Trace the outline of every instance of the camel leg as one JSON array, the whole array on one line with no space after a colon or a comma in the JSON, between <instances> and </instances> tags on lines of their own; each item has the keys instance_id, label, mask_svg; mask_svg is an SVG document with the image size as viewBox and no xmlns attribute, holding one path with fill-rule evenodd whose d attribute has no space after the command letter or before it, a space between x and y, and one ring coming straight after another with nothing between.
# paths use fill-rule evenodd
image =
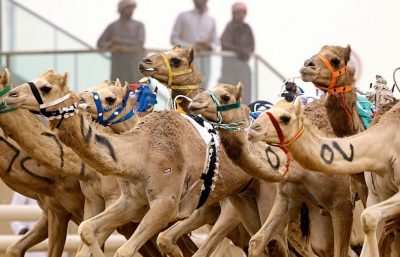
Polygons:
<instances>
[{"instance_id":1,"label":"camel leg","mask_svg":"<svg viewBox=\"0 0 400 257\"><path fill-rule=\"evenodd\" d=\"M310 225L310 241L311 247L313 251L317 256L324 257L330 257L334 256L334 240L333 235L332 220L330 216L321 216L319 208L312 206L309 209L309 215L311 224ZM346 249L346 254L348 253L348 249Z\"/></svg>"},{"instance_id":2,"label":"camel leg","mask_svg":"<svg viewBox=\"0 0 400 257\"><path fill-rule=\"evenodd\" d=\"M120 198L113 204L103 212L96 216L81 223L79 227L78 232L82 240L85 244L89 246L90 250L95 257L103 257L105 256L100 247L114 230L118 227L129 222L133 219L138 217L140 212L145 210L138 208L137 202L124 196L126 194L121 194Z\"/></svg>"},{"instance_id":3,"label":"camel leg","mask_svg":"<svg viewBox=\"0 0 400 257\"><path fill-rule=\"evenodd\" d=\"M348 252L350 245L350 241L352 226L353 215L352 210L352 203L349 201L343 203L339 206L334 206L334 209L330 211L332 220L333 231L334 239L334 257L348 257Z\"/></svg>"},{"instance_id":4,"label":"camel leg","mask_svg":"<svg viewBox=\"0 0 400 257\"><path fill-rule=\"evenodd\" d=\"M242 224L250 235L254 235L258 231L261 226L261 223L259 215L257 206L257 202L255 201L254 196L243 194L245 195L233 195L229 197L230 202L232 203L241 219Z\"/></svg>"},{"instance_id":5,"label":"camel leg","mask_svg":"<svg viewBox=\"0 0 400 257\"><path fill-rule=\"evenodd\" d=\"M7 248L5 256L8 257L22 257L28 249L44 240L48 237L48 219L46 214L42 213L42 215L36 223L33 228L28 231L22 238L15 243L11 245Z\"/></svg>"},{"instance_id":6,"label":"camel leg","mask_svg":"<svg viewBox=\"0 0 400 257\"><path fill-rule=\"evenodd\" d=\"M48 257L57 257L61 256L63 251L67 234L67 230L68 224L70 217L68 213L62 213L62 214L54 212L50 210L48 212L48 219L49 227L48 225L49 242Z\"/></svg>"},{"instance_id":7,"label":"camel leg","mask_svg":"<svg viewBox=\"0 0 400 257\"><path fill-rule=\"evenodd\" d=\"M222 240L225 237L234 230L241 221L235 209L228 199L223 199L221 202L221 213L217 221L212 228L206 239L204 243L192 257L197 257L210 256L211 254Z\"/></svg>"},{"instance_id":8,"label":"camel leg","mask_svg":"<svg viewBox=\"0 0 400 257\"><path fill-rule=\"evenodd\" d=\"M290 203L289 199L286 195L278 194L275 199L272 209L269 216L259 231L254 235L252 237L249 244L249 257L256 257L261 256L267 243L271 240L273 236L283 230L287 226L290 214L291 208L289 208ZM293 209L298 209L297 207Z\"/></svg>"},{"instance_id":9,"label":"camel leg","mask_svg":"<svg viewBox=\"0 0 400 257\"><path fill-rule=\"evenodd\" d=\"M217 205L208 207L203 207L194 211L189 217L181 221L177 222L169 228L159 234L157 239L157 243L161 250L166 254L171 257L181 257L183 256L182 252L177 245L177 241L181 236L190 232L200 227L205 224L212 222L213 223L217 217L214 215L219 212Z\"/></svg>"},{"instance_id":10,"label":"camel leg","mask_svg":"<svg viewBox=\"0 0 400 257\"><path fill-rule=\"evenodd\" d=\"M378 241L381 237L383 232L383 225L386 220L393 219L399 216L400 212L400 192L398 192L388 199L379 203L375 205L371 206L364 210L361 216L365 235L365 239L362 251L360 257L364 257L368 256L375 257L379 256Z\"/></svg>"}]
</instances>

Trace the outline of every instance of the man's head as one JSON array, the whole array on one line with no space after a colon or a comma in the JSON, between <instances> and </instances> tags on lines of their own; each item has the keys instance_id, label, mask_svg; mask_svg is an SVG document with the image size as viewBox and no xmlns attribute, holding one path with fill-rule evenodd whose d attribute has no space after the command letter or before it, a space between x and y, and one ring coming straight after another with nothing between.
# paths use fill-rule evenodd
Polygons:
<instances>
[{"instance_id":1,"label":"man's head","mask_svg":"<svg viewBox=\"0 0 400 257\"><path fill-rule=\"evenodd\" d=\"M136 6L137 5L136 0L120 0L118 4L118 11L122 17L130 19Z\"/></svg>"},{"instance_id":2,"label":"man's head","mask_svg":"<svg viewBox=\"0 0 400 257\"><path fill-rule=\"evenodd\" d=\"M193 0L194 4L196 9L203 11L207 10L206 9L207 0Z\"/></svg>"},{"instance_id":3,"label":"man's head","mask_svg":"<svg viewBox=\"0 0 400 257\"><path fill-rule=\"evenodd\" d=\"M233 20L239 22L243 22L245 17L247 13L247 8L245 4L241 2L237 2L232 5L232 16Z\"/></svg>"}]
</instances>

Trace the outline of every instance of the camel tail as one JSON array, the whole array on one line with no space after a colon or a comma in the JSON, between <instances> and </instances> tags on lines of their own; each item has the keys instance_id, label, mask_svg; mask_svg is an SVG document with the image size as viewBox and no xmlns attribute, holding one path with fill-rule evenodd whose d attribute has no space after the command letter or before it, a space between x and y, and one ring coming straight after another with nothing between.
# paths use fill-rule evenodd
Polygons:
<instances>
[{"instance_id":1,"label":"camel tail","mask_svg":"<svg viewBox=\"0 0 400 257\"><path fill-rule=\"evenodd\" d=\"M308 242L310 237L310 223L309 210L306 204L304 203L303 203L300 210L300 228L302 235L302 239Z\"/></svg>"}]
</instances>

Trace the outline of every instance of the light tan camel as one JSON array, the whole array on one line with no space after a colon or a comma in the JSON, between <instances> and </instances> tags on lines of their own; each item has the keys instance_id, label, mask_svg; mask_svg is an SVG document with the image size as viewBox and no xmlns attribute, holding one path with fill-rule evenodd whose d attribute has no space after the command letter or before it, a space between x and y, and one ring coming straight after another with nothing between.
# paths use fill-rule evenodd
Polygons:
<instances>
[{"instance_id":1,"label":"light tan camel","mask_svg":"<svg viewBox=\"0 0 400 257\"><path fill-rule=\"evenodd\" d=\"M105 206L109 205L119 197L118 182L104 177L97 173L89 166L85 165L77 155L69 148L62 144L53 132L52 132L33 115L25 110L16 110L14 111L0 115L0 127L23 148L33 159L46 167L51 168L55 174L66 181L70 179L69 176L79 178L85 198L84 218L89 218L99 213L104 210ZM150 256L161 256L155 245L155 237L152 244L147 244L143 249L143 254ZM128 238L135 228L132 223L119 229ZM79 255L83 256L90 255L90 251L83 248ZM55 233L63 233L62 225L53 227L58 228ZM58 247L61 255L63 243ZM65 240L65 236L56 236L59 238ZM67 199L62 198L62 202L67 203ZM81 206L78 211L82 214ZM33 160L26 163L30 164ZM65 197L69 196L66 193Z\"/></svg>"},{"instance_id":2,"label":"light tan camel","mask_svg":"<svg viewBox=\"0 0 400 257\"><path fill-rule=\"evenodd\" d=\"M303 203L306 203L310 210L311 224L311 247L318 256L347 256L349 249L349 243L351 230L353 202L350 186L350 178L346 176L329 176L310 172L301 167L296 163L292 164L287 182L281 182L278 187L278 194L275 200L273 208L267 220L257 234L252 237L250 245L250 256L259 256L260 252L275 233L288 225L289 221L299 214ZM216 122L218 116L216 98L222 106L237 103L240 99L242 87L239 83L237 87L220 83L211 91L205 91L195 96L189 106L190 110L201 115L208 120ZM286 161L284 155L280 150L262 143L251 144L246 139L246 134L241 131L236 132L228 131L222 128L219 132L223 143L228 153L243 147L250 149L261 147L270 155L268 161L278 166L280 162ZM222 122L226 124L237 124L249 114L242 107L221 112ZM332 191L339 192L333 196ZM321 186L327 190L321 191ZM240 165L246 165L245 161ZM324 213L322 217L319 212Z\"/></svg>"},{"instance_id":3,"label":"light tan camel","mask_svg":"<svg viewBox=\"0 0 400 257\"><path fill-rule=\"evenodd\" d=\"M31 198L36 199L43 212L35 226L17 242L9 247L6 252L6 257L22 257L29 248L44 240L48 237L49 239L48 256L55 257L61 256L64 246L67 230L68 221L71 220L78 225L83 219L83 209L84 199L77 179L63 176L52 170L39 164L29 156L14 142L1 136L0 139L0 150L1 154L0 163L0 177L11 189L24 195ZM3 69L0 73L0 90L5 90L9 84L9 73L7 69ZM8 109L1 109L4 111Z\"/></svg>"},{"instance_id":4,"label":"light tan camel","mask_svg":"<svg viewBox=\"0 0 400 257\"><path fill-rule=\"evenodd\" d=\"M202 183L199 178L204 166L205 154L205 147L198 134L185 118L174 112L153 112L142 119L134 129L121 135L112 135L104 134L95 127L80 112L70 117L52 121L53 125L58 126L58 134L61 140L75 150L88 164L93 166L99 172L105 175L116 175L127 181L120 185L123 193L117 202L97 217L84 222L80 226L80 233L82 238L96 256L103 256L97 238L93 235L97 234L101 245L110 230L119 225L132 220L140 223L133 235L117 252L117 256L134 256L142 245L170 222L178 218L187 217L196 208ZM60 97L66 100L46 109L61 108L61 112L76 112L72 105L79 100L75 94L69 91L67 84L67 76L58 74L51 71L44 74L32 82L39 91L42 99L49 104ZM235 193L249 183L250 177L230 162L220 147L219 166L218 179L214 181L215 189L210 195L204 206L213 204L225 197ZM29 84L24 84L10 91L6 103L37 111L39 106L31 91ZM259 177L269 181L280 181L282 176L273 172L259 168L257 172ZM260 226L252 218L243 218L244 223L249 222L251 226ZM238 211L242 211L242 217L246 217L249 213L245 207ZM135 185L134 191L128 187L129 182ZM133 201L135 205L126 204ZM127 154L134 151L135 155ZM188 157L187 152L193 153ZM97 226L94 231L93 224ZM185 138L190 140L181 140Z\"/></svg>"},{"instance_id":5,"label":"light tan camel","mask_svg":"<svg viewBox=\"0 0 400 257\"><path fill-rule=\"evenodd\" d=\"M345 48L338 46L324 46L318 53L306 61L300 71L303 80L311 82L316 86L328 92L325 104L326 109L330 123L336 135L341 137L355 134L365 129L356 109L356 90L354 76L354 68L347 65L351 52L350 45ZM391 178L382 178L373 173L366 172L364 180L361 173L351 176L361 183L356 183L358 193L366 206L370 206L387 199L387 195L385 191L380 189L385 187L386 181ZM393 106L398 101L393 98L388 99L383 102L380 96L382 90L378 85L376 96L378 107L377 117L379 117ZM377 83L381 84L386 81L377 75ZM368 186L368 195L365 191L365 185ZM364 200L367 194L369 200ZM380 249L387 249L383 247Z\"/></svg>"},{"instance_id":6,"label":"light tan camel","mask_svg":"<svg viewBox=\"0 0 400 257\"><path fill-rule=\"evenodd\" d=\"M368 170L382 177L384 187L379 188L385 193L386 199L365 209L362 214L362 219L365 235L365 239L361 256L379 256L378 243L384 231L384 225L394 223L395 227L400 213L399 199L400 195L398 178L400 169L399 158L399 148L400 138L397 132L400 122L399 118L400 108L400 103L398 103L380 118L380 122L372 126L366 131L351 137L343 138L324 138L303 118L301 105L297 102L295 105L283 102L279 102L276 106L257 119L250 128L249 139L254 141L261 140L270 143L281 144L276 131L281 130L285 140L296 138L286 145L296 160L306 168L327 173L344 174L352 174ZM273 124L272 120L276 120L276 129Z\"/></svg>"}]
</instances>

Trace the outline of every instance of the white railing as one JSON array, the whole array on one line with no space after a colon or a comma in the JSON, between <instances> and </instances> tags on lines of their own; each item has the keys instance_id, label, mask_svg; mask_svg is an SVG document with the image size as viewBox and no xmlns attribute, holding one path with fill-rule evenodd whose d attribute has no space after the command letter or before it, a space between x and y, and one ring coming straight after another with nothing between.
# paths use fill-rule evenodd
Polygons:
<instances>
[{"instance_id":1,"label":"white railing","mask_svg":"<svg viewBox=\"0 0 400 257\"><path fill-rule=\"evenodd\" d=\"M31 221L39 219L43 211L37 206L29 205L0 205L0 222L9 221ZM0 252L6 252L7 247L21 239L23 237L20 235L0 235ZM110 250L114 250L120 247L127 240L121 235L111 235L105 245L105 249ZM79 235L73 234L69 234L67 237L64 249L66 251L73 251L77 250L80 243L80 239ZM48 240L46 240L36 245L29 250L35 251L47 251L48 245Z\"/></svg>"}]
</instances>

